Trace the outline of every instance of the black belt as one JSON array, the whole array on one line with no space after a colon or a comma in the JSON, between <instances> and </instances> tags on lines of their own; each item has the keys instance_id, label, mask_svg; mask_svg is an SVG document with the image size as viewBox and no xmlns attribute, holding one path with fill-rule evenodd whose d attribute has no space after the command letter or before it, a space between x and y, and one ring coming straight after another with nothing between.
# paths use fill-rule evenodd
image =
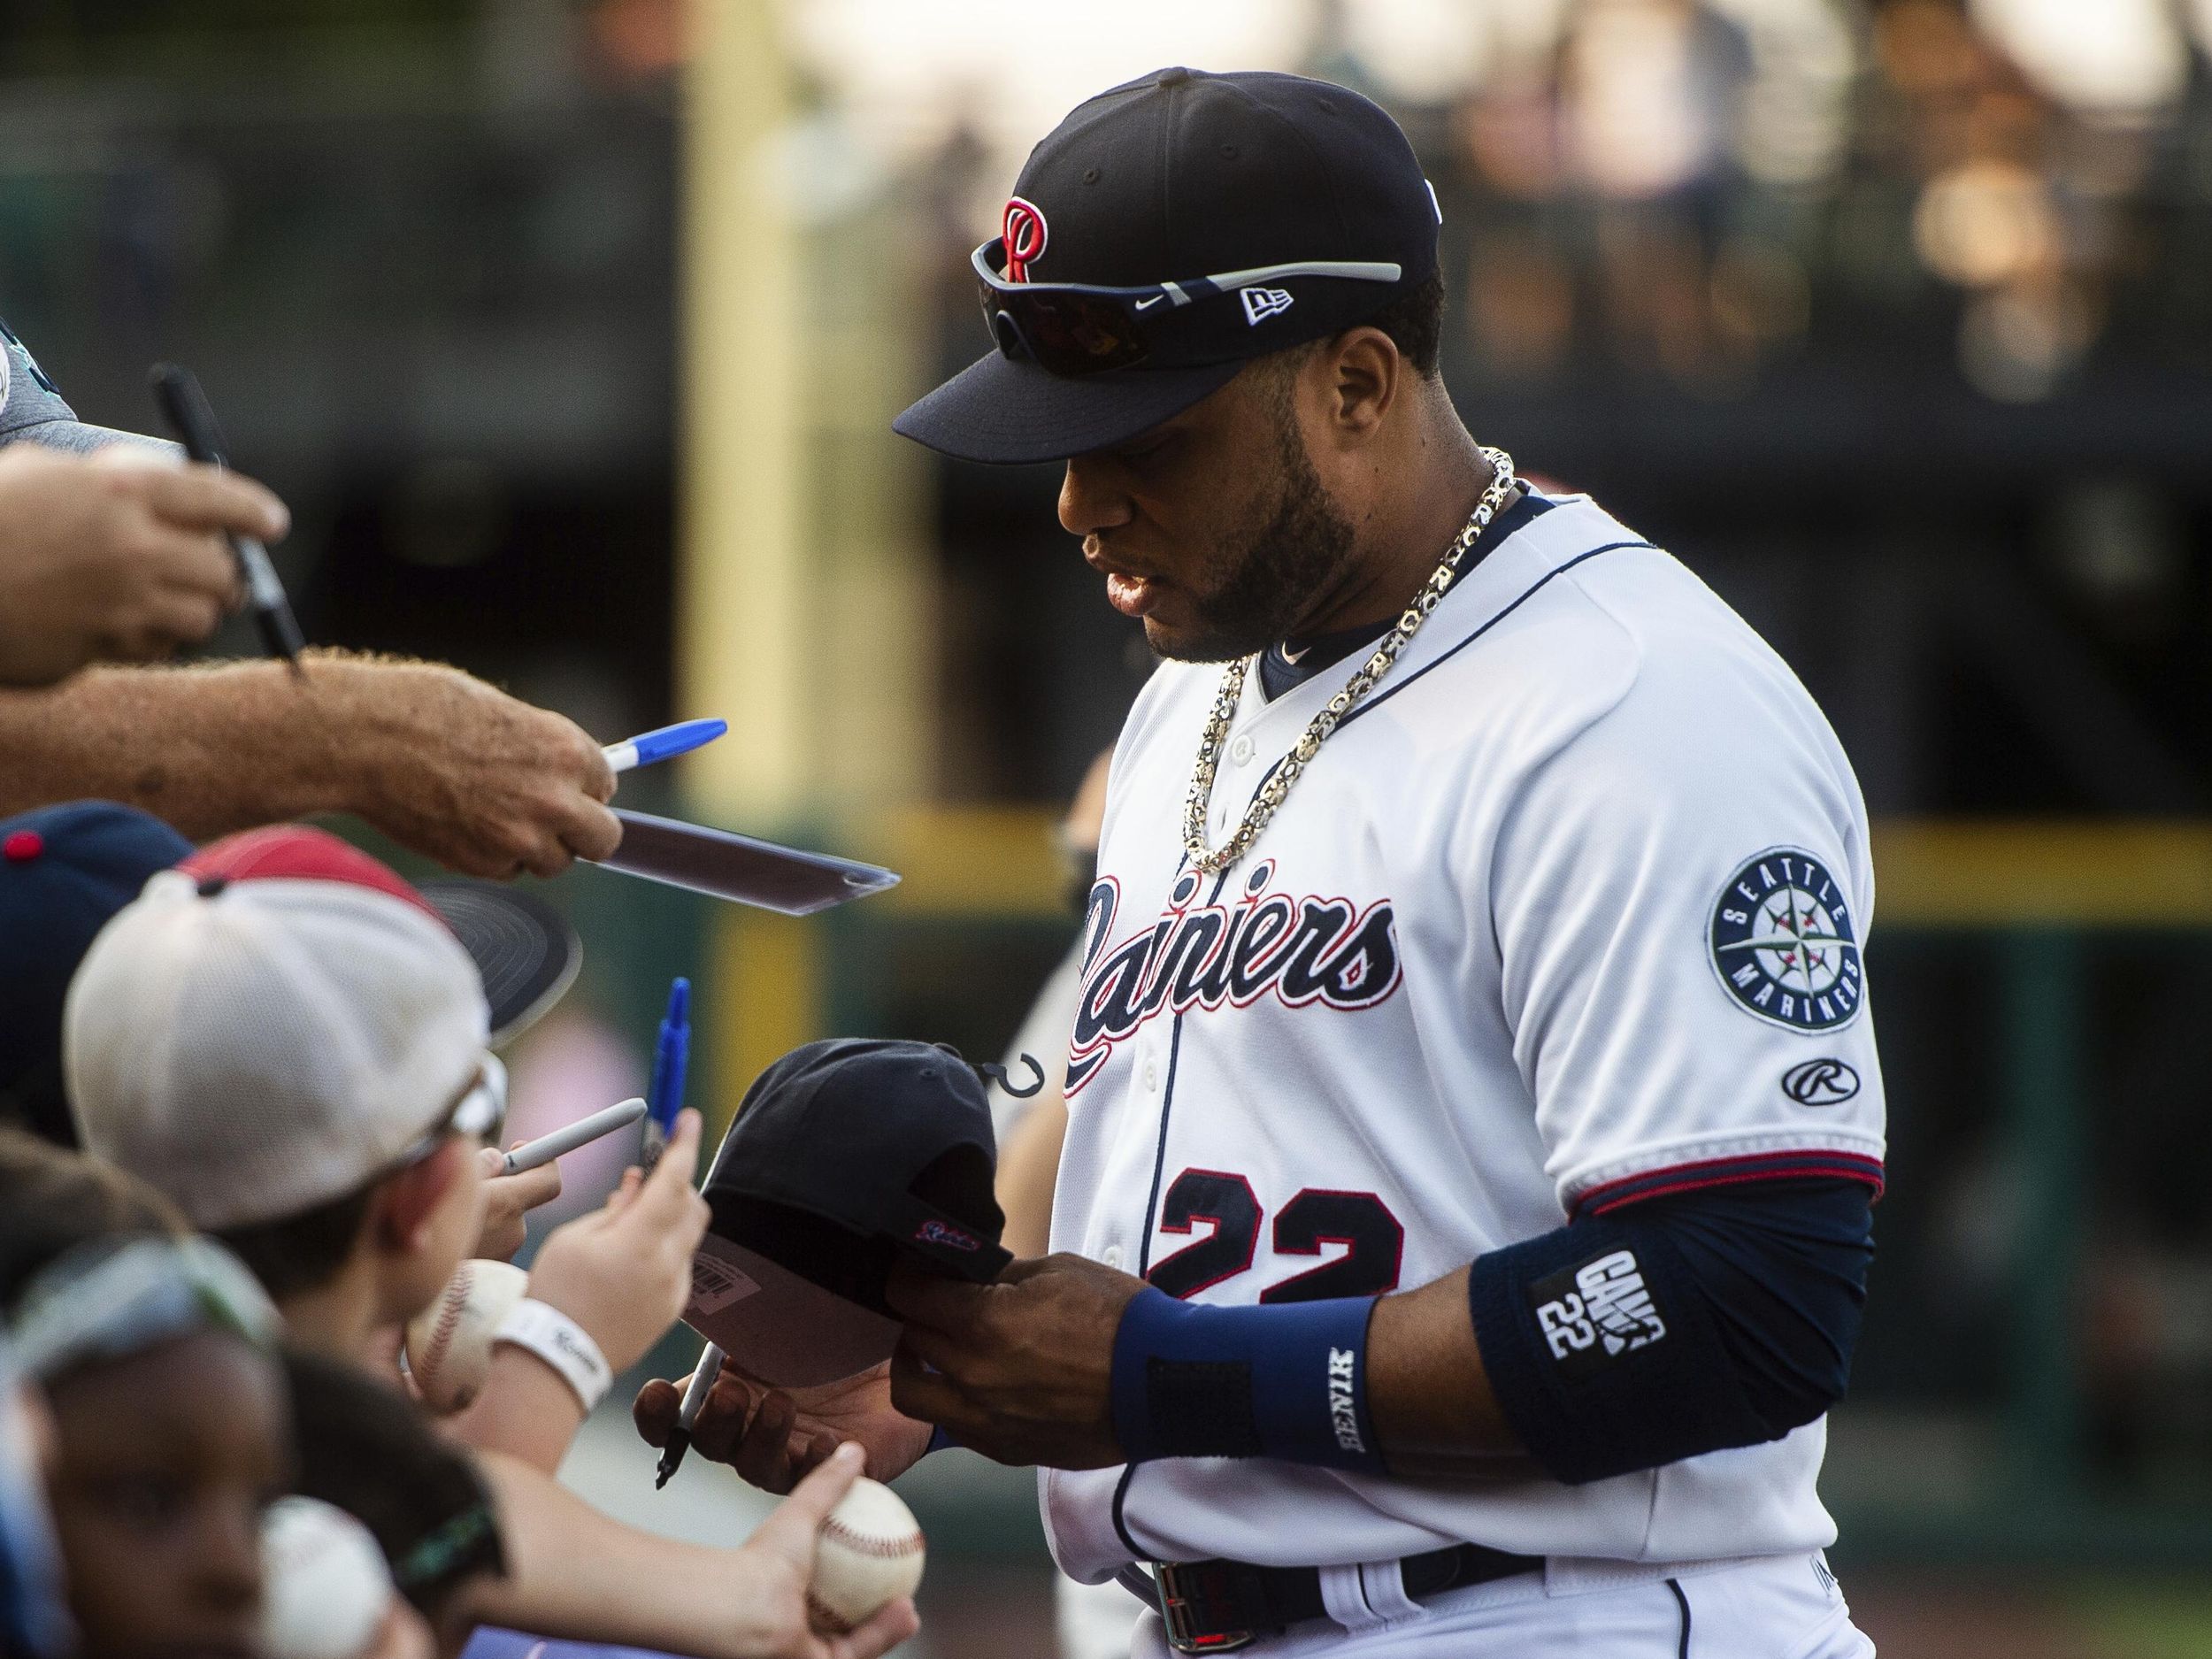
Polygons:
<instances>
[{"instance_id":1,"label":"black belt","mask_svg":"<svg viewBox=\"0 0 2212 1659\"><path fill-rule=\"evenodd\" d=\"M1317 1567L1275 1567L1218 1559L1187 1563L1151 1563L1151 1594L1163 1616L1170 1645L1182 1654L1217 1654L1243 1647L1262 1634L1273 1634L1297 1622L1328 1617ZM1414 1600L1538 1570L1544 1558L1516 1555L1471 1543L1402 1558L1399 1564L1405 1595Z\"/></svg>"}]
</instances>

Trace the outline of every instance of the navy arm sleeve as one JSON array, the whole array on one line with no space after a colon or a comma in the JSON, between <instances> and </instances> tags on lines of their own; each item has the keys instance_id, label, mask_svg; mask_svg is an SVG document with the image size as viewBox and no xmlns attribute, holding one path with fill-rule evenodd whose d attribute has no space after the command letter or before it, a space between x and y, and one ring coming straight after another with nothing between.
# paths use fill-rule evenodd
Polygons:
<instances>
[{"instance_id":1,"label":"navy arm sleeve","mask_svg":"<svg viewBox=\"0 0 2212 1659\"><path fill-rule=\"evenodd\" d=\"M1794 1178L1707 1189L1623 1206L1477 1259L1470 1277L1471 1313L1490 1382L1507 1418L1536 1460L1561 1481L1583 1483L1717 1450L1774 1440L1817 1417L1842 1395L1859 1328L1871 1253L1871 1188L1850 1179Z\"/></svg>"}]
</instances>

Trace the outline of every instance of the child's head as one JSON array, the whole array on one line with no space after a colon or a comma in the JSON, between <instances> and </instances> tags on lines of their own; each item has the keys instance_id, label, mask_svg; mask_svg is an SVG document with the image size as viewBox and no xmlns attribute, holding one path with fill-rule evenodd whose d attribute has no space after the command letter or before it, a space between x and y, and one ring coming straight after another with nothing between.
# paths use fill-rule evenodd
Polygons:
<instances>
[{"instance_id":1,"label":"child's head","mask_svg":"<svg viewBox=\"0 0 2212 1659\"><path fill-rule=\"evenodd\" d=\"M262 1517L290 1477L290 1429L286 1384L274 1347L279 1324L274 1310L245 1269L208 1240L142 1233L78 1245L34 1275L13 1302L9 1340L19 1362L42 1386L54 1421L56 1447L48 1491L83 1659L130 1655L250 1654L260 1605Z\"/></svg>"},{"instance_id":2,"label":"child's head","mask_svg":"<svg viewBox=\"0 0 2212 1659\"><path fill-rule=\"evenodd\" d=\"M483 1194L475 1145L503 1110L503 1077L485 1047L488 1011L474 963L435 914L393 876L390 887L321 878L194 876L189 868L159 875L99 933L72 984L65 1013L65 1061L72 1104L87 1149L143 1178L175 1202L195 1225L229 1240L288 1308L319 1292L348 1302L341 1325L400 1321L433 1300L478 1234Z\"/></svg>"},{"instance_id":3,"label":"child's head","mask_svg":"<svg viewBox=\"0 0 2212 1659\"><path fill-rule=\"evenodd\" d=\"M82 801L49 806L0 821L0 979L9 989L0 1004L0 1119L11 1120L64 1146L74 1141L62 1079L61 1037L63 1002L71 975L99 928L141 890L149 876L189 856L192 845L171 826L145 812L105 801Z\"/></svg>"},{"instance_id":4,"label":"child's head","mask_svg":"<svg viewBox=\"0 0 2212 1659\"><path fill-rule=\"evenodd\" d=\"M296 1348L287 1354L299 1463L295 1490L334 1504L364 1522L383 1551L397 1589L453 1647L465 1638L466 1594L479 1580L505 1572L504 1548L489 1493L472 1461L435 1431L402 1392L354 1364Z\"/></svg>"}]
</instances>

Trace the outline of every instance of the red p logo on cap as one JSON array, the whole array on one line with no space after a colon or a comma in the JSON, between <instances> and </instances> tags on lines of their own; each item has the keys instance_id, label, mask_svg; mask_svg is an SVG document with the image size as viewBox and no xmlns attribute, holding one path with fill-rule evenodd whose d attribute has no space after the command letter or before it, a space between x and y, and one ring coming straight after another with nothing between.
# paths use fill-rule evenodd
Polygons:
<instances>
[{"instance_id":1,"label":"red p logo on cap","mask_svg":"<svg viewBox=\"0 0 2212 1659\"><path fill-rule=\"evenodd\" d=\"M1002 243L1005 252L1005 275L1011 281L1027 281L1027 265L1041 257L1047 244L1048 232L1043 214L1034 204L1017 196L1008 200L1002 218Z\"/></svg>"}]
</instances>

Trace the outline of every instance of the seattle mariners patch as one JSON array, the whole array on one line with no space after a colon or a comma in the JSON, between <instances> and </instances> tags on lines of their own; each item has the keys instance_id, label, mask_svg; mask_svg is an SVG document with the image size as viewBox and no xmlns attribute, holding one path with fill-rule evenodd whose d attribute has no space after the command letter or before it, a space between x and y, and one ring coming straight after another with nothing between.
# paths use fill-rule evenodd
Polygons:
<instances>
[{"instance_id":1,"label":"seattle mariners patch","mask_svg":"<svg viewBox=\"0 0 2212 1659\"><path fill-rule=\"evenodd\" d=\"M1858 1014L1864 995L1861 951L1842 891L1822 863L1799 849L1781 847L1759 854L1736 872L1717 899L1708 933L1711 958L1724 988L1749 1014L1793 1031L1819 1033L1845 1025Z\"/></svg>"}]
</instances>

